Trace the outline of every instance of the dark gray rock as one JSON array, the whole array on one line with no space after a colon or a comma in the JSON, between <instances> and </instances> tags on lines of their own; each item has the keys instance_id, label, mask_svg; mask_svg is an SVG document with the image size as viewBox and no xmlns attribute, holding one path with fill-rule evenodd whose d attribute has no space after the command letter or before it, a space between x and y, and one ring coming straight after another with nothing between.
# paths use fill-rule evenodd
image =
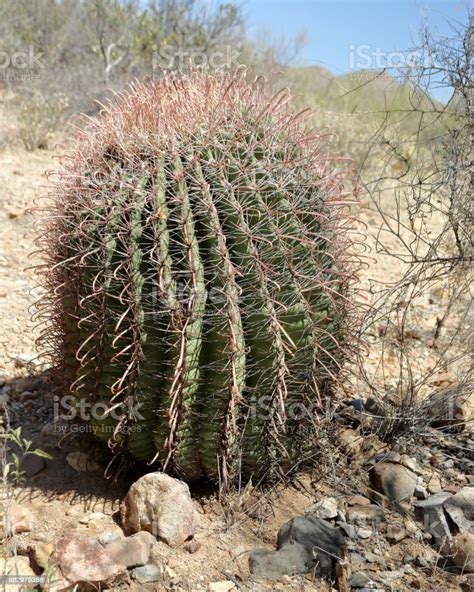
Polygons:
<instances>
[{"instance_id":1,"label":"dark gray rock","mask_svg":"<svg viewBox=\"0 0 474 592\"><path fill-rule=\"evenodd\" d=\"M452 494L445 492L440 492L430 496L424 500L417 501L414 505L420 508L424 508L437 507L443 505L445 501L452 497Z\"/></svg>"},{"instance_id":2,"label":"dark gray rock","mask_svg":"<svg viewBox=\"0 0 474 592\"><path fill-rule=\"evenodd\" d=\"M344 551L344 538L338 529L323 520L310 516L300 516L290 520L281 527L277 539L278 551L255 550L250 554L249 563L251 574L257 578L279 579L284 575L293 575L306 573L312 569L318 577L327 577L332 574L337 558L342 558Z\"/></svg>"},{"instance_id":3,"label":"dark gray rock","mask_svg":"<svg viewBox=\"0 0 474 592\"><path fill-rule=\"evenodd\" d=\"M279 550L274 551L259 549L254 550L250 553L249 560L250 573L257 579L264 578L276 580L281 578L285 575L294 575L306 573L312 569L315 564L315 559L312 553L302 545L297 543L293 543Z\"/></svg>"},{"instance_id":4,"label":"dark gray rock","mask_svg":"<svg viewBox=\"0 0 474 592\"><path fill-rule=\"evenodd\" d=\"M35 454L31 453L25 453L20 462L20 470L24 472L27 477L31 477L36 475L40 473L46 466L45 459Z\"/></svg>"}]
</instances>

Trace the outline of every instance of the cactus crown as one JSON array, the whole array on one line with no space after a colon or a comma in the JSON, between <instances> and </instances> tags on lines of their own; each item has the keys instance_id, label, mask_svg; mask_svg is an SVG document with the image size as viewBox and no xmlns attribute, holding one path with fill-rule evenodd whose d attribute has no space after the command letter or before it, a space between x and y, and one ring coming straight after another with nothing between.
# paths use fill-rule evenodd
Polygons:
<instances>
[{"instance_id":1,"label":"cactus crown","mask_svg":"<svg viewBox=\"0 0 474 592\"><path fill-rule=\"evenodd\" d=\"M188 480L205 477L226 482L237 476L285 471L312 449L316 412L339 380L341 367L352 342L350 289L354 262L344 211L342 185L323 149L323 138L306 130L303 116L294 114L287 93L270 96L262 79L249 83L243 73L213 75L196 73L144 83L135 82L127 93L119 94L78 132L57 181L44 238L47 326L42 339L76 399L91 402L93 430L118 453L128 452L138 461L170 470Z\"/></svg>"}]
</instances>

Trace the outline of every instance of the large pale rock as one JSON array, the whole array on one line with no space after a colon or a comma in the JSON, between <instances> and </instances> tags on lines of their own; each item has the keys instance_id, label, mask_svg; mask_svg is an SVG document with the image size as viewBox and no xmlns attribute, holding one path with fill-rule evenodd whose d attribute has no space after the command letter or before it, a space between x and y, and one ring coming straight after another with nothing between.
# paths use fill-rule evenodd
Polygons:
<instances>
[{"instance_id":1,"label":"large pale rock","mask_svg":"<svg viewBox=\"0 0 474 592\"><path fill-rule=\"evenodd\" d=\"M414 493L418 478L415 474L404 466L400 464L392 462L379 462L370 470L370 482L374 491L388 498L391 502L398 503L411 497Z\"/></svg>"},{"instance_id":2,"label":"large pale rock","mask_svg":"<svg viewBox=\"0 0 474 592\"><path fill-rule=\"evenodd\" d=\"M126 532L137 532L145 529L171 546L178 546L194 535L197 527L197 517L187 484L160 472L153 472L142 477L132 485L122 505L121 513L123 526Z\"/></svg>"},{"instance_id":3,"label":"large pale rock","mask_svg":"<svg viewBox=\"0 0 474 592\"><path fill-rule=\"evenodd\" d=\"M58 564L62 573L67 580L72 583L86 582L96 584L109 582L115 579L119 575L126 571L126 566L122 563L117 562L108 555L101 544L93 537L87 537L73 533L60 539L56 547L55 552L52 557L53 561Z\"/></svg>"}]
</instances>

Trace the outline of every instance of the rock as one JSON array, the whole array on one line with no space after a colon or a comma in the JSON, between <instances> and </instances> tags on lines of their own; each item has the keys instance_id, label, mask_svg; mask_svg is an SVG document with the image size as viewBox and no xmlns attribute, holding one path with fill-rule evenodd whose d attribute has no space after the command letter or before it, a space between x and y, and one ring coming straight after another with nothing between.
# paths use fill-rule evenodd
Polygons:
<instances>
[{"instance_id":1,"label":"rock","mask_svg":"<svg viewBox=\"0 0 474 592\"><path fill-rule=\"evenodd\" d=\"M428 492L426 488L419 482L417 482L417 484L415 488L415 495L418 500L423 500L427 498L428 498Z\"/></svg>"},{"instance_id":2,"label":"rock","mask_svg":"<svg viewBox=\"0 0 474 592\"><path fill-rule=\"evenodd\" d=\"M462 512L467 520L474 521L474 487L465 487L460 489L457 493L444 502L444 508L453 507L459 508Z\"/></svg>"},{"instance_id":3,"label":"rock","mask_svg":"<svg viewBox=\"0 0 474 592\"><path fill-rule=\"evenodd\" d=\"M110 543L125 538L122 532L123 531L117 532L106 531L95 536L95 538L101 545L105 547Z\"/></svg>"},{"instance_id":4,"label":"rock","mask_svg":"<svg viewBox=\"0 0 474 592\"><path fill-rule=\"evenodd\" d=\"M224 580L226 581L221 581L210 583L208 588L209 592L229 592L236 589L234 582L233 582L229 580Z\"/></svg>"},{"instance_id":5,"label":"rock","mask_svg":"<svg viewBox=\"0 0 474 592\"><path fill-rule=\"evenodd\" d=\"M30 532L33 528L32 517L30 510L27 508L17 504L15 504L8 508L7 507L6 518L7 531L12 534L18 534L26 532Z\"/></svg>"},{"instance_id":6,"label":"rock","mask_svg":"<svg viewBox=\"0 0 474 592\"><path fill-rule=\"evenodd\" d=\"M373 582L369 576L363 572L357 572L352 575L350 582L351 588L357 588L372 587Z\"/></svg>"},{"instance_id":7,"label":"rock","mask_svg":"<svg viewBox=\"0 0 474 592\"><path fill-rule=\"evenodd\" d=\"M137 567L131 571L131 574L134 579L141 584L156 582L162 579L163 574L162 570L159 566L152 564L148 564L143 566Z\"/></svg>"},{"instance_id":8,"label":"rock","mask_svg":"<svg viewBox=\"0 0 474 592\"><path fill-rule=\"evenodd\" d=\"M426 499L415 502L415 506L421 508L426 508L435 507L443 505L446 501L452 497L451 493L443 492L439 492L435 494L430 496Z\"/></svg>"},{"instance_id":9,"label":"rock","mask_svg":"<svg viewBox=\"0 0 474 592\"><path fill-rule=\"evenodd\" d=\"M397 525L390 525L387 530L386 538L390 543L395 544L406 538L407 534L408 534L405 528Z\"/></svg>"},{"instance_id":10,"label":"rock","mask_svg":"<svg viewBox=\"0 0 474 592\"><path fill-rule=\"evenodd\" d=\"M25 576L34 577L35 573L30 566L28 558L20 556L12 557L5 557L0 554L0 582L4 576ZM10 584L4 587L2 581L2 589L8 590L8 592L22 592L26 589L25 584Z\"/></svg>"},{"instance_id":11,"label":"rock","mask_svg":"<svg viewBox=\"0 0 474 592\"><path fill-rule=\"evenodd\" d=\"M277 538L277 545L278 549L282 549L294 543L302 545L317 560L318 568L323 576L330 573L334 567L334 563L337 558L342 558L343 552L344 538L338 529L323 520L310 516L294 518L285 523L279 530Z\"/></svg>"},{"instance_id":12,"label":"rock","mask_svg":"<svg viewBox=\"0 0 474 592\"><path fill-rule=\"evenodd\" d=\"M150 555L151 548L156 541L155 537L150 533L145 531L141 531L129 537L116 540L109 543L105 548L106 554L114 563L126 565L127 568L139 566L143 566L148 563Z\"/></svg>"},{"instance_id":13,"label":"rock","mask_svg":"<svg viewBox=\"0 0 474 592\"><path fill-rule=\"evenodd\" d=\"M406 455L402 455L401 460L401 464L410 470L414 473L420 476L424 474L424 470L420 467L416 458L414 457L409 457Z\"/></svg>"},{"instance_id":14,"label":"rock","mask_svg":"<svg viewBox=\"0 0 474 592\"><path fill-rule=\"evenodd\" d=\"M123 526L127 532L137 532L144 529L172 546L178 546L194 536L197 526L197 517L187 484L160 472L154 472L143 476L132 485L122 505L121 512Z\"/></svg>"},{"instance_id":15,"label":"rock","mask_svg":"<svg viewBox=\"0 0 474 592\"><path fill-rule=\"evenodd\" d=\"M42 471L46 467L46 463L44 458L32 453L27 453L23 455L20 464L19 469L24 472L27 477L31 477L36 475Z\"/></svg>"},{"instance_id":16,"label":"rock","mask_svg":"<svg viewBox=\"0 0 474 592\"><path fill-rule=\"evenodd\" d=\"M348 522L361 526L368 524L374 524L380 522L385 515L382 507L375 505L365 505L361 506L357 506L349 507L346 513Z\"/></svg>"},{"instance_id":17,"label":"rock","mask_svg":"<svg viewBox=\"0 0 474 592\"><path fill-rule=\"evenodd\" d=\"M338 522L337 524L344 532L349 538L354 539L355 539L357 535L356 530L354 526L345 522Z\"/></svg>"},{"instance_id":18,"label":"rock","mask_svg":"<svg viewBox=\"0 0 474 592\"><path fill-rule=\"evenodd\" d=\"M441 552L444 557L448 558L451 564L459 568L464 573L474 573L474 533L461 533L456 535L453 540L449 541L442 547Z\"/></svg>"},{"instance_id":19,"label":"rock","mask_svg":"<svg viewBox=\"0 0 474 592\"><path fill-rule=\"evenodd\" d=\"M349 403L356 411L363 412L365 411L365 400L361 398L354 398L356 399L352 399Z\"/></svg>"},{"instance_id":20,"label":"rock","mask_svg":"<svg viewBox=\"0 0 474 592\"><path fill-rule=\"evenodd\" d=\"M372 529L364 527L359 527L356 531L358 538L362 539L366 539L370 538L373 534L373 533Z\"/></svg>"},{"instance_id":21,"label":"rock","mask_svg":"<svg viewBox=\"0 0 474 592\"><path fill-rule=\"evenodd\" d=\"M126 566L111 559L102 546L95 538L79 535L74 533L61 538L57 544L52 560L58 564L64 577L73 584L81 582L87 582L95 584L102 583L107 583L115 579L118 575L123 574L126 570Z\"/></svg>"},{"instance_id":22,"label":"rock","mask_svg":"<svg viewBox=\"0 0 474 592\"><path fill-rule=\"evenodd\" d=\"M108 518L108 516L102 512L94 512L92 513L82 517L79 519L79 523L82 524L86 525L90 523L91 521L96 522Z\"/></svg>"},{"instance_id":23,"label":"rock","mask_svg":"<svg viewBox=\"0 0 474 592\"><path fill-rule=\"evenodd\" d=\"M369 499L361 495L354 495L348 499L348 505L351 506L363 506L370 505L370 502L371 503Z\"/></svg>"},{"instance_id":24,"label":"rock","mask_svg":"<svg viewBox=\"0 0 474 592\"><path fill-rule=\"evenodd\" d=\"M256 579L260 579L264 578L274 580L279 580L285 575L292 575L303 574L313 569L315 563L315 559L310 551L302 545L296 542L281 549L274 551L259 549L251 551L249 558L249 566L251 575Z\"/></svg>"},{"instance_id":25,"label":"rock","mask_svg":"<svg viewBox=\"0 0 474 592\"><path fill-rule=\"evenodd\" d=\"M343 553L344 538L338 530L330 524L313 516L300 516L290 520L281 527L277 539L277 551L257 549L252 551L249 557L249 565L251 574L256 578L279 579L285 575L305 574L312 569L319 576L327 577L333 572L337 559L342 557Z\"/></svg>"},{"instance_id":26,"label":"rock","mask_svg":"<svg viewBox=\"0 0 474 592\"><path fill-rule=\"evenodd\" d=\"M321 500L312 506L308 509L307 514L322 519L331 519L337 517L338 513L338 504L336 499L332 497L328 497Z\"/></svg>"},{"instance_id":27,"label":"rock","mask_svg":"<svg viewBox=\"0 0 474 592\"><path fill-rule=\"evenodd\" d=\"M55 549L54 544L50 543L38 543L33 546L31 550L31 554L33 559L38 566L44 570L46 569L50 562L50 559Z\"/></svg>"},{"instance_id":28,"label":"rock","mask_svg":"<svg viewBox=\"0 0 474 592\"><path fill-rule=\"evenodd\" d=\"M451 534L442 505L423 506L425 531L432 536L437 546L440 547L444 545L447 540L451 539Z\"/></svg>"},{"instance_id":29,"label":"rock","mask_svg":"<svg viewBox=\"0 0 474 592\"><path fill-rule=\"evenodd\" d=\"M75 471L80 472L93 472L99 470L100 467L88 454L78 451L67 453L66 459L68 463Z\"/></svg>"},{"instance_id":30,"label":"rock","mask_svg":"<svg viewBox=\"0 0 474 592\"><path fill-rule=\"evenodd\" d=\"M396 504L413 496L417 482L417 476L411 471L402 465L397 463L389 462L380 462L370 469L370 482L374 491L384 495L392 502Z\"/></svg>"},{"instance_id":31,"label":"rock","mask_svg":"<svg viewBox=\"0 0 474 592\"><path fill-rule=\"evenodd\" d=\"M450 428L455 431L460 432L474 419L474 384L464 384L446 388L433 393L424 401L422 413L427 416L431 426L437 428Z\"/></svg>"},{"instance_id":32,"label":"rock","mask_svg":"<svg viewBox=\"0 0 474 592\"><path fill-rule=\"evenodd\" d=\"M32 353L19 353L14 359L14 363L15 367L20 368L34 368L40 364L39 360L37 355Z\"/></svg>"},{"instance_id":33,"label":"rock","mask_svg":"<svg viewBox=\"0 0 474 592\"><path fill-rule=\"evenodd\" d=\"M434 474L433 474L430 479L427 485L427 489L430 494L435 494L441 492L442 492L442 487L440 479L438 475Z\"/></svg>"},{"instance_id":34,"label":"rock","mask_svg":"<svg viewBox=\"0 0 474 592\"><path fill-rule=\"evenodd\" d=\"M184 545L185 550L189 552L190 554L194 554L198 552L202 545L201 542L198 541L194 539L191 540L186 542Z\"/></svg>"}]
</instances>

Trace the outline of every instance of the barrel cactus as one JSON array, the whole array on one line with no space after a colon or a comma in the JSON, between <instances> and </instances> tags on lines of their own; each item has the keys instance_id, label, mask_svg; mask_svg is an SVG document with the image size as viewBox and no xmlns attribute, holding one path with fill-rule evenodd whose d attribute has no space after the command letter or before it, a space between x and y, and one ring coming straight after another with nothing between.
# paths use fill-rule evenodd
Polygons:
<instances>
[{"instance_id":1,"label":"barrel cactus","mask_svg":"<svg viewBox=\"0 0 474 592\"><path fill-rule=\"evenodd\" d=\"M117 454L178 475L189 481L202 478L229 482L237 476L266 475L289 469L310 454L318 416L340 379L342 364L351 348L353 256L345 219L343 186L323 149L324 139L308 130L302 114L296 115L286 92L271 96L264 81L239 73L168 75L158 80L133 83L127 92L118 94L99 113L76 130L72 146L55 181L52 202L43 238L46 328L42 337L55 365L61 368L65 387L89 413L92 429Z\"/></svg>"}]
</instances>

